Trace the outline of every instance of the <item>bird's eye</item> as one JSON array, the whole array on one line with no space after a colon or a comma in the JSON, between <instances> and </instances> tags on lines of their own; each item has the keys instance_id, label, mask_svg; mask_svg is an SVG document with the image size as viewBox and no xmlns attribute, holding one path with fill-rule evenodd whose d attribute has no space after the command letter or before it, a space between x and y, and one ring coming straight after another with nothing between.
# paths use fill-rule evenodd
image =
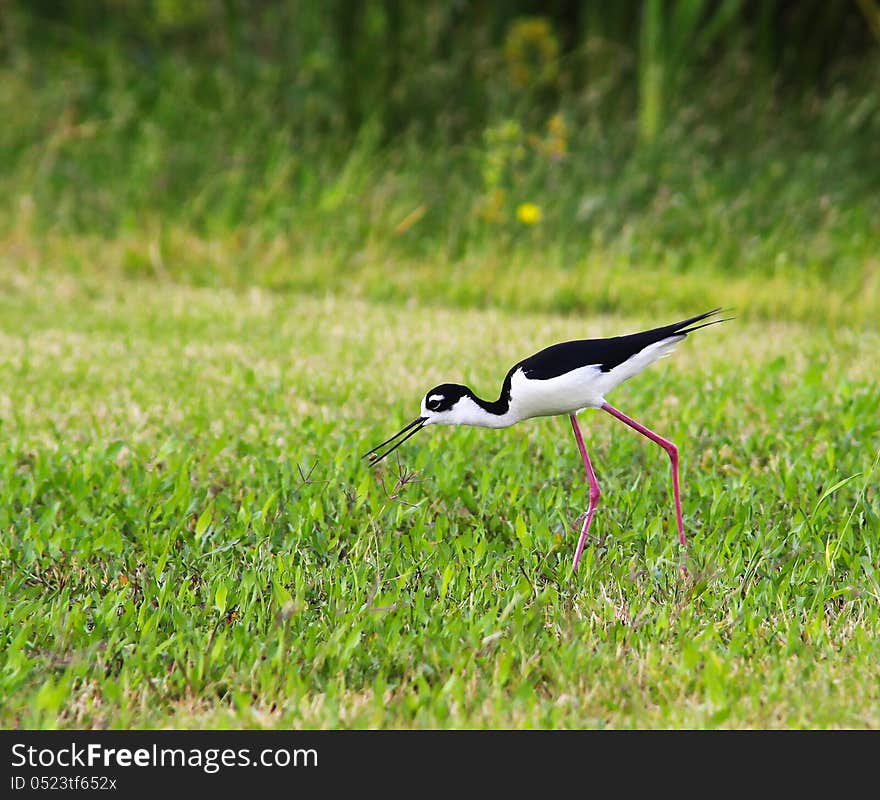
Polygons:
<instances>
[{"instance_id":1,"label":"bird's eye","mask_svg":"<svg viewBox=\"0 0 880 800\"><path fill-rule=\"evenodd\" d=\"M431 410L438 410L444 398L443 396L437 394L429 396L426 400L426 407Z\"/></svg>"}]
</instances>

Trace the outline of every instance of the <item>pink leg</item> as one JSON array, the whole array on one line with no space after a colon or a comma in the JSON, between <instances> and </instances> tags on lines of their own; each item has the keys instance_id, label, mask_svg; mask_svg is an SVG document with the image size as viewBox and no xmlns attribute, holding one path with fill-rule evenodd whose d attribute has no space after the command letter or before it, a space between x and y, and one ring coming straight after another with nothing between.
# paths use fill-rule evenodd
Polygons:
<instances>
[{"instance_id":1,"label":"pink leg","mask_svg":"<svg viewBox=\"0 0 880 800\"><path fill-rule=\"evenodd\" d=\"M588 455L586 451L582 436L575 415L571 413L570 420L584 465L587 477L590 485L589 506L582 528L575 552L573 566L573 570L576 570L585 544L587 535L601 495L600 489Z\"/></svg>"},{"instance_id":2,"label":"pink leg","mask_svg":"<svg viewBox=\"0 0 880 800\"><path fill-rule=\"evenodd\" d=\"M601 408L634 429L658 444L666 451L670 458L672 470L672 481L677 524L680 544L685 547L687 543L684 532L679 483L679 463L677 447L671 441L667 440L643 426L608 404L604 403Z\"/></svg>"}]
</instances>

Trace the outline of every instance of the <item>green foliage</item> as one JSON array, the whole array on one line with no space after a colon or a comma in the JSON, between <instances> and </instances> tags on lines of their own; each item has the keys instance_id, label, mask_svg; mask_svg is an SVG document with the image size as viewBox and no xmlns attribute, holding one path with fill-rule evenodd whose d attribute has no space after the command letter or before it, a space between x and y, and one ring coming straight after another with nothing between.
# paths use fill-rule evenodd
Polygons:
<instances>
[{"instance_id":1,"label":"green foliage","mask_svg":"<svg viewBox=\"0 0 880 800\"><path fill-rule=\"evenodd\" d=\"M719 4L704 0L676 0L670 4L659 0L645 0L640 38L639 69L639 130L642 141L648 144L654 143L661 132L669 104L679 107L681 99L677 96L686 86L686 80L692 77L695 68L731 29L739 29L743 0L725 0Z\"/></svg>"},{"instance_id":2,"label":"green foliage","mask_svg":"<svg viewBox=\"0 0 880 800\"><path fill-rule=\"evenodd\" d=\"M166 65L186 66L268 94L279 127L316 130L335 139L343 128L349 134L374 119L389 138L411 129L435 137L461 136L479 129L488 117L520 104L591 92L607 73L634 59L640 77L639 110L646 124L659 124L695 85L699 85L719 52L741 52L763 72L797 90L827 81L847 65L874 51L877 10L868 0L802 0L795 4L779 0L630 0L614 3L555 3L534 17L534 6L521 2L482 4L467 0L452 4L433 0L417 5L390 0L309 4L287 0L197 0L80 0L60 4L51 0L8 2L3 21L2 54L16 59L29 52L62 60L68 68L87 69L98 92L125 76L142 85L146 103L161 90Z\"/></svg>"},{"instance_id":3,"label":"green foliage","mask_svg":"<svg viewBox=\"0 0 880 800\"><path fill-rule=\"evenodd\" d=\"M0 576L0 716L7 727L576 726L878 726L880 438L876 373L880 225L878 60L870 4L845 2L560 3L538 18L528 4L127 0L7 3L0 19ZM491 395L509 364L551 341L630 330L716 305L735 306L738 321L697 333L670 359L619 390L615 403L682 446L690 578L680 576L664 455L603 415L584 416L604 498L580 571L570 574L575 522L587 495L565 420L538 420L504 431L426 430L374 473L357 457L408 418L424 389L449 378Z\"/></svg>"},{"instance_id":4,"label":"green foliage","mask_svg":"<svg viewBox=\"0 0 880 800\"><path fill-rule=\"evenodd\" d=\"M804 282L803 302L790 303L771 290L748 305L753 313L864 320L874 317L880 188L875 170L880 132L877 54L871 50L858 62L828 55L828 81L806 81L800 88L756 52L737 3L650 3L657 29L650 45L639 45L639 16L588 7L576 16L524 17L515 7L473 26L468 5L438 7L416 18L406 4L358 3L357 36L343 44L328 5L118 2L14 6L4 18L0 80L0 232L4 250L37 261L61 258L80 271L100 269L204 284L343 291L384 300L417 297L437 302L573 312L622 308L623 293L605 286L607 271L621 273L633 300L647 307L657 304L653 269L678 275L664 302L686 310L703 279L761 289L765 281ZM856 54L864 20L856 8L839 33ZM94 258L95 238L112 243L118 258ZM645 72L653 63L662 79L645 95ZM397 62L382 44L400 38ZM520 284L541 285L538 292L517 291ZM768 10L762 26L781 25ZM794 11L785 17L786 26L803 19ZM778 40L774 51L782 62L787 51Z\"/></svg>"},{"instance_id":5,"label":"green foliage","mask_svg":"<svg viewBox=\"0 0 880 800\"><path fill-rule=\"evenodd\" d=\"M490 395L507 365L544 343L574 336L613 334L662 320L654 317L574 319L424 308L135 283L109 284L55 275L30 278L3 272L0 425L5 445L0 461L0 619L2 720L5 727L574 726L877 726L880 532L878 393L873 359L880 342L876 332L737 320L688 338L674 357L620 388L614 402L679 443L682 454L690 578L681 578L665 455L603 414L582 415L604 496L579 572L570 572L575 523L588 494L566 420L535 420L501 432L472 429L426 430L400 450L400 458L371 473L359 456L410 416L424 388L444 379L464 380Z\"/></svg>"}]
</instances>

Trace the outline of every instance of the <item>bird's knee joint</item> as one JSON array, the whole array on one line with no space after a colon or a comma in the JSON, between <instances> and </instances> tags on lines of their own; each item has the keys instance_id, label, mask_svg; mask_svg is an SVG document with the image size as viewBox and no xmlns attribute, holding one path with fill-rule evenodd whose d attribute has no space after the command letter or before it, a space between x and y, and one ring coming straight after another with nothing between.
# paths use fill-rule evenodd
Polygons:
<instances>
[{"instance_id":1,"label":"bird's knee joint","mask_svg":"<svg viewBox=\"0 0 880 800\"><path fill-rule=\"evenodd\" d=\"M590 490L589 496L590 503L594 505L598 503L601 496L601 492L598 487Z\"/></svg>"}]
</instances>

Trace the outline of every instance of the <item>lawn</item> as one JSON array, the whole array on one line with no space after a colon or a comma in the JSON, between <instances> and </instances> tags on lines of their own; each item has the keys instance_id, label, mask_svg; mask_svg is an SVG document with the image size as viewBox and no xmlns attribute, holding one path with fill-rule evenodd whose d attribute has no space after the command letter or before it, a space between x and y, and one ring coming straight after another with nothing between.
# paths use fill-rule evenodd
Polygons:
<instances>
[{"instance_id":1,"label":"lawn","mask_svg":"<svg viewBox=\"0 0 880 800\"><path fill-rule=\"evenodd\" d=\"M880 388L876 379L880 332L866 311L854 325L803 310L824 307L824 291L781 279L772 298L759 277L744 277L731 299L722 276L687 275L689 290L668 295L689 303L654 312L633 304L628 315L468 308L466 304L410 304L347 293L187 286L164 277L108 278L49 263L29 268L10 247L0 272L0 642L0 724L4 727L880 727ZM680 574L666 454L606 415L585 411L581 422L604 495L580 569L569 567L588 490L567 419L532 420L506 430L428 428L372 472L359 456L412 418L426 389L449 379L493 396L509 364L557 340L628 332L734 302L738 319L689 336L674 355L617 389L608 400L680 446L689 576ZM748 305L749 287L768 300L756 313ZM790 316L769 312L798 297Z\"/></svg>"}]
</instances>

